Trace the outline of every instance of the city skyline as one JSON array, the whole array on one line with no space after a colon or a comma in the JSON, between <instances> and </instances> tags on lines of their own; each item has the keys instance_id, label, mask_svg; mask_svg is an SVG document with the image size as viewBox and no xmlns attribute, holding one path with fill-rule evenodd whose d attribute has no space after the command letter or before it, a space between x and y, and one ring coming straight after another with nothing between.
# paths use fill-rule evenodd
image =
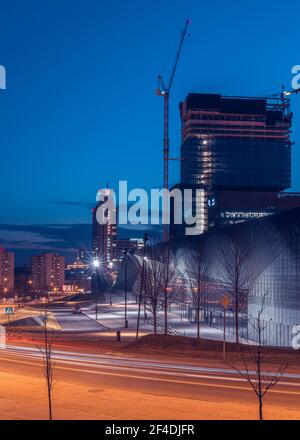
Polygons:
<instances>
[{"instance_id":1,"label":"city skyline","mask_svg":"<svg viewBox=\"0 0 300 440\"><path fill-rule=\"evenodd\" d=\"M0 146L1 150L0 269L0 420L7 421L23 420L42 421L77 421L75 428L110 437L148 438L154 435L198 438L226 432L237 434L271 429L261 421L283 421L286 435L289 421L300 419L300 67L297 33L300 4L294 0L197 1L193 0L102 0L0 1Z\"/></svg>"},{"instance_id":2,"label":"city skyline","mask_svg":"<svg viewBox=\"0 0 300 440\"><path fill-rule=\"evenodd\" d=\"M171 156L179 157L180 148L180 121L178 105L189 92L220 93L227 95L242 95L257 96L280 92L281 83L289 90L293 76L290 69L297 63L297 43L290 31L296 24L297 3L292 1L272 13L272 20L266 21L269 3L252 2L245 18L245 6L233 1L230 14L224 14L224 4L217 2L219 7L177 1L173 16L165 19L170 2L166 1L160 7L144 2L141 8L135 0L113 10L113 4L103 6L92 0L88 9L78 3L66 1L40 8L34 0L25 7L20 2L18 6L6 5L2 7L1 40L1 62L7 70L7 89L0 92L1 141L4 167L1 174L1 185L5 186L0 217L0 244L18 252L20 262L24 262L32 249L35 253L51 247L71 252L90 240L91 209L94 205L97 190L107 184L116 188L119 178L127 179L131 187L157 187L162 184L162 101L154 94L157 74L161 72L167 77L170 71L181 28L187 16L191 19L190 36L186 41L170 102L170 122ZM300 177L298 172L299 104L297 96L292 98L292 109L294 116L292 140L296 143L292 149L292 190L300 190ZM176 184L179 176L179 162L170 162L170 184ZM7 185L13 162L14 171L22 180L22 188L15 179ZM121 160L110 161L112 149ZM254 17L257 24L255 36L252 31ZM19 27L18 35L14 34L12 24ZM267 40L270 34L274 37L271 45ZM273 32L279 24L281 33ZM113 130L117 119L119 130ZM251 47L255 47L255 58L252 54ZM280 67L276 64L280 55ZM143 153L140 147L143 139Z\"/></svg>"}]
</instances>

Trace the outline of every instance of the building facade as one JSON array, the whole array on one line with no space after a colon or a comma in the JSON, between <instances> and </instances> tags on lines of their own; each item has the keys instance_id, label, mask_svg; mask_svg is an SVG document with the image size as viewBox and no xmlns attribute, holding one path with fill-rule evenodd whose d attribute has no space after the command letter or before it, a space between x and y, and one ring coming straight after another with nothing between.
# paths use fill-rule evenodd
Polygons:
<instances>
[{"instance_id":1,"label":"building facade","mask_svg":"<svg viewBox=\"0 0 300 440\"><path fill-rule=\"evenodd\" d=\"M272 214L295 208L300 207L300 193L280 192L250 191L213 191L208 198L208 222L209 228L214 227L220 227L241 222L246 221L252 218L260 218Z\"/></svg>"},{"instance_id":2,"label":"building facade","mask_svg":"<svg viewBox=\"0 0 300 440\"><path fill-rule=\"evenodd\" d=\"M113 243L114 254L114 262L119 263L123 260L124 255L126 251L132 253L139 249L143 248L143 239L139 238L129 238L125 239L115 239Z\"/></svg>"},{"instance_id":3,"label":"building facade","mask_svg":"<svg viewBox=\"0 0 300 440\"><path fill-rule=\"evenodd\" d=\"M264 217L226 226L227 227L212 229L189 245L194 246L201 246L206 249L207 257L211 259L210 278L212 282L219 284L219 294L222 296L226 294L233 298L227 272L228 265L232 256L229 251L232 245L237 246L238 253L245 256L240 266L241 274L240 282L245 292L245 320L247 328L242 330L240 335L254 341L258 340L257 324L258 314L262 309L261 321L262 335L262 341L264 345L275 346L292 347L293 329L300 324L300 207ZM179 252L189 246L182 241L176 245ZM232 260L232 269L236 266ZM231 307L229 306L228 315L230 315ZM222 320L219 323L222 330Z\"/></svg>"},{"instance_id":4,"label":"building facade","mask_svg":"<svg viewBox=\"0 0 300 440\"><path fill-rule=\"evenodd\" d=\"M204 231L212 227L218 227L272 214L300 206L300 194L283 192L291 185L291 142L290 138L291 116L289 101L286 97L280 96L269 98L227 97L217 94L206 94L190 93L180 105L181 127L181 182L173 188L202 188L205 192L205 205L201 216L205 221ZM183 237L185 228L174 224L174 217L171 214L170 239Z\"/></svg>"},{"instance_id":5,"label":"building facade","mask_svg":"<svg viewBox=\"0 0 300 440\"><path fill-rule=\"evenodd\" d=\"M197 94L193 93L188 95L186 99L180 106L182 142L181 149L181 183L199 185L209 190L214 189L233 190L264 190L277 191L289 188L291 183L291 145L290 138L291 116L287 99L277 98L268 99L221 96L217 94Z\"/></svg>"},{"instance_id":6,"label":"building facade","mask_svg":"<svg viewBox=\"0 0 300 440\"><path fill-rule=\"evenodd\" d=\"M209 226L209 219L208 215L209 211L208 194L206 190L197 185L187 184L177 184L171 188L170 195L171 193L170 202L170 239L179 238L184 238L187 234L187 228L192 228L189 232L190 235L199 235L207 231ZM182 202L177 207L176 196L176 191L180 190ZM198 224L193 225L189 224L189 219L194 218L198 217ZM179 217L176 219L179 213ZM180 200L179 196L178 200Z\"/></svg>"},{"instance_id":7,"label":"building facade","mask_svg":"<svg viewBox=\"0 0 300 440\"><path fill-rule=\"evenodd\" d=\"M64 291L68 293L81 292L86 292L90 291L91 285L91 276L88 263L84 262L86 259L86 254L85 250L80 249L74 262L66 266L65 271L65 278Z\"/></svg>"},{"instance_id":8,"label":"building facade","mask_svg":"<svg viewBox=\"0 0 300 440\"><path fill-rule=\"evenodd\" d=\"M43 253L45 254L34 256L32 258L31 274L32 278L32 291L39 293L57 293L63 291L63 286L65 282L65 275L64 271L65 267L65 261L64 257L54 253Z\"/></svg>"},{"instance_id":9,"label":"building facade","mask_svg":"<svg viewBox=\"0 0 300 440\"><path fill-rule=\"evenodd\" d=\"M262 310L261 318L262 344L270 346L292 347L296 329L300 324L300 208L287 210L271 215L221 227L212 229L199 236L175 239L161 244L162 249L169 246L175 256L176 266L180 278L182 282L182 289L190 283L185 271L190 257L190 249L201 249L206 260L210 262L206 274L206 304L203 304L203 310L202 323L217 329L223 332L224 320L224 311L221 301L225 294L229 299L226 318L227 333L234 335L235 331L234 323L235 279L235 271L238 267L239 285L239 296L243 297L239 312L239 336L252 341L258 342L258 313ZM133 255L129 262L128 290L133 290L141 270L141 258ZM122 289L124 284L124 272L119 274L118 288ZM180 305L190 307L191 301L187 298L186 302ZM205 316L211 317L206 321Z\"/></svg>"},{"instance_id":10,"label":"building facade","mask_svg":"<svg viewBox=\"0 0 300 440\"><path fill-rule=\"evenodd\" d=\"M110 189L100 190L104 201L100 201L92 211L92 245L93 255L101 260L104 267L106 270L110 265L113 260L114 254L113 244L117 234L117 225L111 219L107 217L107 222L104 224L99 223L97 216L97 211L99 207L103 204L106 199L110 194ZM108 211L107 215L110 215L110 212Z\"/></svg>"},{"instance_id":11,"label":"building facade","mask_svg":"<svg viewBox=\"0 0 300 440\"><path fill-rule=\"evenodd\" d=\"M10 252L7 252L4 248L0 248L0 294L5 295L13 293L14 289L14 253Z\"/></svg>"}]
</instances>

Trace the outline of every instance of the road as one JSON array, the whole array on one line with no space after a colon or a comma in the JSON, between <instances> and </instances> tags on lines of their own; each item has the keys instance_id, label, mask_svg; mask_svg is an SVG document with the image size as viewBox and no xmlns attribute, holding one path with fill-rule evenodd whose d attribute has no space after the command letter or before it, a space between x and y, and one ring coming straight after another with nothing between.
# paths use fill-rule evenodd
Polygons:
<instances>
[{"instance_id":1,"label":"road","mask_svg":"<svg viewBox=\"0 0 300 440\"><path fill-rule=\"evenodd\" d=\"M199 413L204 418L255 418L257 414L257 400L248 383L235 371L216 360L173 358L148 357L132 352L128 354L114 353L105 345L97 344L97 337L104 334L107 340L106 328L83 314L76 315L72 314L72 307L67 304L51 305L51 310L63 333L78 334L87 333L88 338L93 337L95 346L85 347L84 342L68 342L74 347L56 344L53 356L55 361L56 398L57 416L63 418L120 418L120 413L126 418L158 418L162 417L170 419L195 418ZM27 418L44 417L47 412L43 395L44 383L41 352L32 344L29 337L28 342L20 340L14 345L8 345L6 350L0 350L0 387L3 399L0 395L0 418L21 417ZM300 419L300 368L288 370L278 385L268 393L265 400L269 418L289 418ZM75 406L69 390L75 390L78 396ZM136 413L135 402L139 402L140 414ZM29 400L34 395L34 404ZM182 417L182 407L186 411ZM102 399L97 398L100 391ZM31 402L28 408L27 401Z\"/></svg>"},{"instance_id":2,"label":"road","mask_svg":"<svg viewBox=\"0 0 300 440\"><path fill-rule=\"evenodd\" d=\"M80 349L72 350L57 350L52 353L56 363L56 376L63 380L93 386L102 386L141 392L148 394L189 399L198 399L218 402L227 401L243 403L255 402L254 395L249 386L235 371L228 368L215 367L204 363L200 365L164 361L142 358L127 357L105 354L98 354L90 353ZM0 367L2 371L12 372L21 370L24 375L36 375L41 373L41 354L38 349L24 346L12 346L8 345L6 350L0 350ZM270 391L266 399L274 405L286 409L299 410L300 419L300 372L286 373L279 384Z\"/></svg>"},{"instance_id":3,"label":"road","mask_svg":"<svg viewBox=\"0 0 300 440\"><path fill-rule=\"evenodd\" d=\"M61 328L61 331L66 332L82 333L97 332L105 331L108 330L99 323L94 320L83 314L72 314L73 307L68 305L64 306L59 306L51 306L50 310L57 322Z\"/></svg>"}]
</instances>

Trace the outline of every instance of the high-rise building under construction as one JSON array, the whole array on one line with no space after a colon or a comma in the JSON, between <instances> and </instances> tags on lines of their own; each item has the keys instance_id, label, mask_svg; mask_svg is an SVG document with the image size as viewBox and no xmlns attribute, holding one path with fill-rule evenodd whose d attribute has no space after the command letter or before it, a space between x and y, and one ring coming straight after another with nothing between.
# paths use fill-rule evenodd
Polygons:
<instances>
[{"instance_id":1,"label":"high-rise building under construction","mask_svg":"<svg viewBox=\"0 0 300 440\"><path fill-rule=\"evenodd\" d=\"M244 190L277 191L289 188L291 183L291 147L290 136L291 118L287 99L275 98L268 99L252 98L227 97L216 94L193 94L188 95L184 102L180 103L180 111L182 128L181 165L181 183L199 185L209 190Z\"/></svg>"},{"instance_id":2,"label":"high-rise building under construction","mask_svg":"<svg viewBox=\"0 0 300 440\"><path fill-rule=\"evenodd\" d=\"M182 189L193 189L200 188L205 191L205 208L201 215L205 225L204 230L216 226L221 226L263 216L294 207L300 206L300 195L283 192L291 186L291 145L290 134L292 115L290 111L289 100L284 94L268 98L230 97L214 94L190 93L180 105L181 129L181 183L175 186ZM174 225L171 220L170 234L171 238L184 236L184 226Z\"/></svg>"}]
</instances>

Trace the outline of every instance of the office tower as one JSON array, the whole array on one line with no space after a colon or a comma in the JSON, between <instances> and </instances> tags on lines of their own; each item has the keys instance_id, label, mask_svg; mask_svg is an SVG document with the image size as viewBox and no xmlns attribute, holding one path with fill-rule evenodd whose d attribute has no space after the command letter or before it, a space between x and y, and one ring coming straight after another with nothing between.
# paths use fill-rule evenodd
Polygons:
<instances>
[{"instance_id":1,"label":"office tower","mask_svg":"<svg viewBox=\"0 0 300 440\"><path fill-rule=\"evenodd\" d=\"M181 149L181 184L199 185L208 190L238 190L279 191L289 188L291 183L291 145L290 138L291 116L287 99L275 98L267 99L255 98L228 97L215 94L193 94L188 95L186 99L180 106L182 142Z\"/></svg>"},{"instance_id":2,"label":"office tower","mask_svg":"<svg viewBox=\"0 0 300 440\"><path fill-rule=\"evenodd\" d=\"M34 256L32 258L32 290L41 293L54 293L61 292L63 288L65 277L64 278L65 261L64 257L54 253L43 253L45 254Z\"/></svg>"},{"instance_id":3,"label":"office tower","mask_svg":"<svg viewBox=\"0 0 300 440\"><path fill-rule=\"evenodd\" d=\"M181 144L181 182L173 188L196 190L198 188L204 189L206 202L202 216L205 222L204 230L260 217L300 206L300 194L283 192L291 185L291 143L290 139L291 115L288 99L282 95L265 98L229 97L216 94L208 94L190 93L180 105L182 143ZM172 218L170 230L171 239L185 236L183 227L173 224Z\"/></svg>"},{"instance_id":4,"label":"office tower","mask_svg":"<svg viewBox=\"0 0 300 440\"><path fill-rule=\"evenodd\" d=\"M7 252L4 248L0 248L0 294L8 294L13 292L14 288L14 253L10 252Z\"/></svg>"}]
</instances>

